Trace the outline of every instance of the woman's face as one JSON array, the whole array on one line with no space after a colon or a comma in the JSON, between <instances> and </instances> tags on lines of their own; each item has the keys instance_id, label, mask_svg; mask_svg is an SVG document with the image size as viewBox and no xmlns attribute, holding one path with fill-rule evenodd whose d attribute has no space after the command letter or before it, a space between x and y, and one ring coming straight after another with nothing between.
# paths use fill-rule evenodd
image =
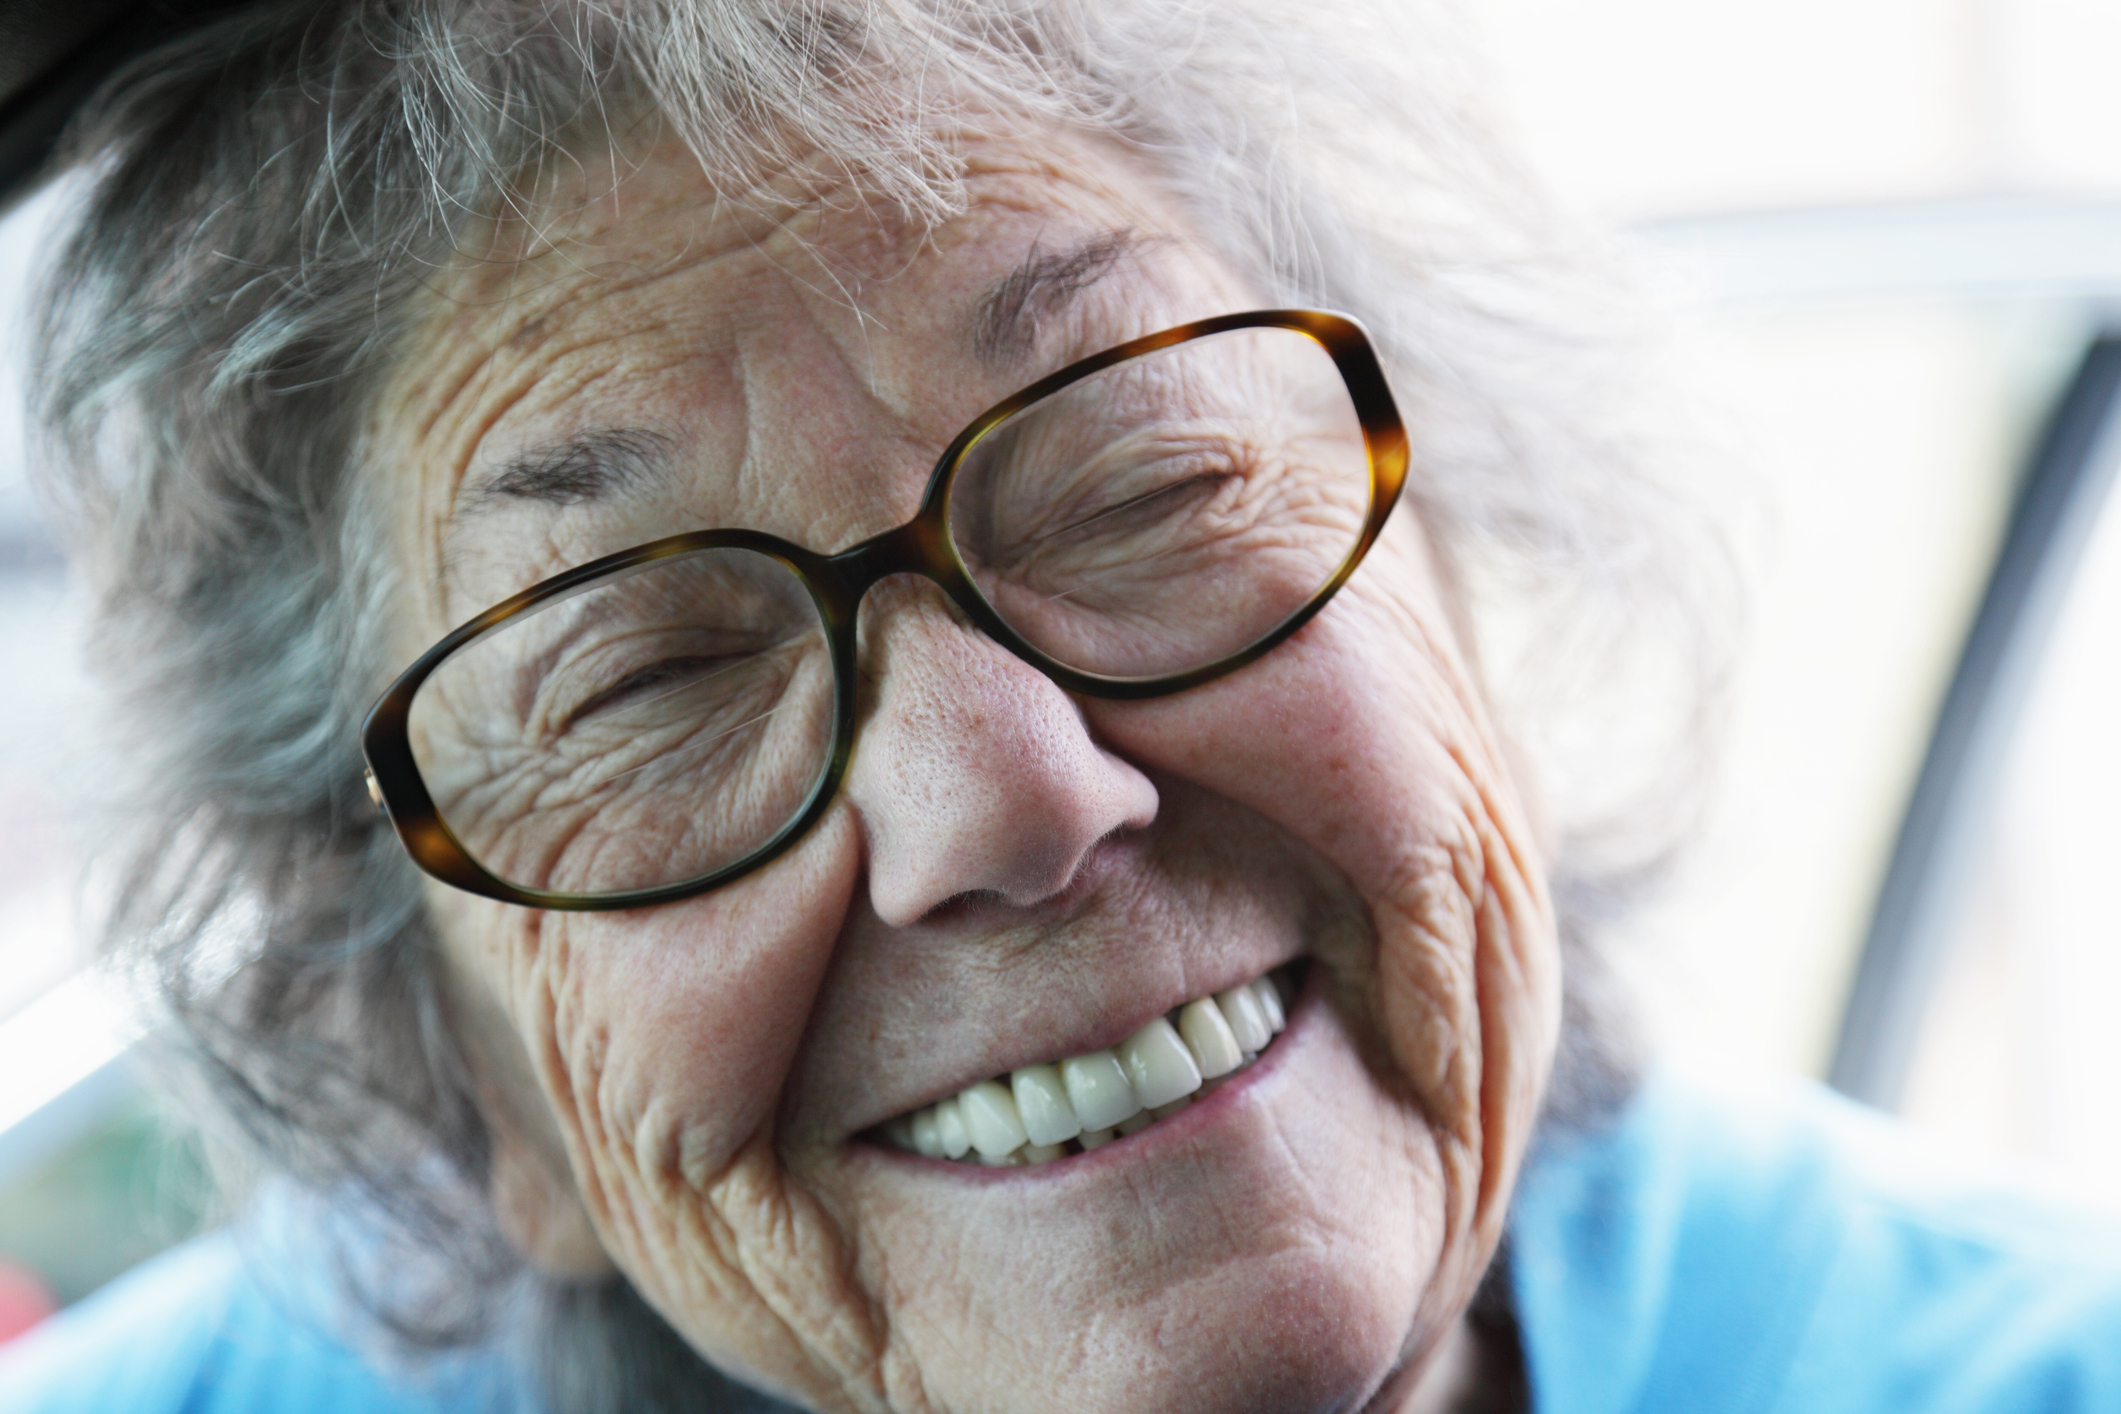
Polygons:
<instances>
[{"instance_id":1,"label":"woman's face","mask_svg":"<svg viewBox=\"0 0 2121 1414\"><path fill-rule=\"evenodd\" d=\"M1398 1407L1472 1291L1496 1237L1557 1032L1557 960L1541 862L1410 508L1404 506L1358 574L1320 616L1260 662L1201 688L1136 704L1074 698L970 627L931 583L904 577L878 584L863 606L858 739L838 801L791 852L727 888L678 904L607 914L540 913L434 888L431 899L500 1132L495 1199L518 1241L554 1269L612 1261L706 1357L758 1385L828 1408L1282 1410ZM373 429L405 573L400 645L408 657L474 612L574 563L686 529L745 525L832 552L908 519L940 448L980 410L1058 366L1132 336L1259 302L1119 149L1062 137L1042 144L968 139L971 208L926 234L849 198L772 218L718 200L682 154L652 153L535 235L501 231L494 254L443 276ZM991 1168L897 1150L882 1129L983 1079L1117 1045L1164 1012L1292 964L1304 980L1284 1031L1255 1063L1183 1111L1097 1150L1031 1166ZM653 455L611 468L596 449L648 444Z\"/></svg>"}]
</instances>

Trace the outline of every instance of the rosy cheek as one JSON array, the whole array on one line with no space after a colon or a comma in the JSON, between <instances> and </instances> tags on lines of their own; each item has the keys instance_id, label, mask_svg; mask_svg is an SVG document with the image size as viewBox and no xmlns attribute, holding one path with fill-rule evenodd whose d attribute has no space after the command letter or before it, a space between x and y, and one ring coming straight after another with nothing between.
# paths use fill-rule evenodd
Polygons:
<instances>
[{"instance_id":1,"label":"rosy cheek","mask_svg":"<svg viewBox=\"0 0 2121 1414\"><path fill-rule=\"evenodd\" d=\"M1487 1114L1480 1056L1507 1038L1486 1036L1486 1018L1525 1014L1538 1034L1552 988L1552 936L1539 862L1475 692L1436 613L1416 598L1351 587L1322 616L1264 659L1216 683L1166 700L1095 708L1092 720L1109 745L1131 759L1219 792L1283 827L1340 874L1367 906L1374 949L1367 940L1312 940L1342 988L1340 1010L1421 1094L1428 1117L1457 1136L1461 1155L1475 1154L1519 1122L1516 1099Z\"/></svg>"},{"instance_id":2,"label":"rosy cheek","mask_svg":"<svg viewBox=\"0 0 2121 1414\"><path fill-rule=\"evenodd\" d=\"M1389 898L1406 886L1410 870L1433 870L1436 849L1465 849L1469 824L1487 813L1489 746L1468 708L1470 697L1398 608L1347 592L1314 622L1262 660L1203 688L1143 704L1101 704L1091 710L1095 728L1119 753L1151 769L1175 773L1246 806L1288 830L1340 871L1361 896L1372 901Z\"/></svg>"},{"instance_id":3,"label":"rosy cheek","mask_svg":"<svg viewBox=\"0 0 2121 1414\"><path fill-rule=\"evenodd\" d=\"M683 903L612 914L549 915L525 1019L533 1029L539 1009L549 1018L544 1086L574 1149L574 1160L616 1178L693 1181L721 1171L751 1141L767 1137L858 875L859 857L853 828L834 815L772 867L736 885Z\"/></svg>"}]
</instances>

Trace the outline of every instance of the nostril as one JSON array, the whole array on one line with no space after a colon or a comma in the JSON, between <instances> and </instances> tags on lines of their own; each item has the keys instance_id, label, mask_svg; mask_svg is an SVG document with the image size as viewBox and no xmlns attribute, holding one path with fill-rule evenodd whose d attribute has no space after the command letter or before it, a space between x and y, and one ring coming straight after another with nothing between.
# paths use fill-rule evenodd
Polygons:
<instances>
[{"instance_id":1,"label":"nostril","mask_svg":"<svg viewBox=\"0 0 2121 1414\"><path fill-rule=\"evenodd\" d=\"M1037 682L1056 701L1028 714L990 709L963 713L944 731L915 731L883 714L873 721L849 779L848 794L861 817L873 906L884 921L904 925L946 906L960 909L993 902L1024 908L1066 892L1105 840L1153 822L1159 805L1156 788L1140 770L1092 742L1072 703L1042 678ZM927 770L893 770L893 758L919 753Z\"/></svg>"},{"instance_id":2,"label":"nostril","mask_svg":"<svg viewBox=\"0 0 2121 1414\"><path fill-rule=\"evenodd\" d=\"M1148 825L1158 810L1157 790L1142 771L1099 745L1077 703L1052 681L982 635L931 609L942 596L931 585L909 586L913 603L870 606L868 664L878 675L842 791L861 819L872 906L884 922L904 926L946 906L963 909L982 899L1022 908L1066 891L1089 855L1113 832Z\"/></svg>"},{"instance_id":3,"label":"nostril","mask_svg":"<svg viewBox=\"0 0 2121 1414\"><path fill-rule=\"evenodd\" d=\"M1019 819L1006 819L1007 807L991 812L965 812L956 819L935 821L927 838L880 837L870 844L871 903L884 922L900 925L998 907L1027 908L1058 898L1095 873L1094 861L1103 843L1118 831L1095 828L1095 820L1057 818L1049 812L1027 812ZM968 879L981 881L974 888L961 887Z\"/></svg>"}]
</instances>

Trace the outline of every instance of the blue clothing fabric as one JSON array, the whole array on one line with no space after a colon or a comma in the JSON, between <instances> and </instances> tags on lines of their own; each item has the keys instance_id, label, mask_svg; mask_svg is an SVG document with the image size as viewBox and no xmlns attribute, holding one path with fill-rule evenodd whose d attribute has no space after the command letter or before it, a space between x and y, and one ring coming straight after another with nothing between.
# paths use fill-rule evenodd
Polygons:
<instances>
[{"instance_id":1,"label":"blue clothing fabric","mask_svg":"<svg viewBox=\"0 0 2121 1414\"><path fill-rule=\"evenodd\" d=\"M1793 1083L1741 1094L1702 1091L1665 1076L1647 1082L1612 1128L1590 1136L1551 1138L1531 1162L1512 1205L1512 1273L1529 1376L1538 1414L2035 1414L2121 1410L2121 1215L2083 1208L2005 1181L1972 1177L1887 1119L1817 1087Z\"/></svg>"},{"instance_id":2,"label":"blue clothing fabric","mask_svg":"<svg viewBox=\"0 0 2121 1414\"><path fill-rule=\"evenodd\" d=\"M260 1278L253 1264L255 1247L224 1231L190 1241L144 1264L0 1350L0 1410L8 1414L415 1414L512 1414L524 1408L500 1360L455 1357L393 1374L361 1358L307 1300L319 1284L306 1282L307 1291Z\"/></svg>"},{"instance_id":3,"label":"blue clothing fabric","mask_svg":"<svg viewBox=\"0 0 2121 1414\"><path fill-rule=\"evenodd\" d=\"M1948 1173L1892 1125L1815 1087L1791 1085L1741 1097L1653 1077L1608 1128L1547 1138L1529 1160L1513 1207L1509 1250L1522 1338L1537 1414L2056 1414L2121 1408L2121 1220ZM471 1355L399 1375L378 1374L285 1292L261 1282L236 1241L224 1234L194 1241L150 1263L0 1351L0 1409L12 1414L467 1414L528 1408L498 1357Z\"/></svg>"}]
</instances>

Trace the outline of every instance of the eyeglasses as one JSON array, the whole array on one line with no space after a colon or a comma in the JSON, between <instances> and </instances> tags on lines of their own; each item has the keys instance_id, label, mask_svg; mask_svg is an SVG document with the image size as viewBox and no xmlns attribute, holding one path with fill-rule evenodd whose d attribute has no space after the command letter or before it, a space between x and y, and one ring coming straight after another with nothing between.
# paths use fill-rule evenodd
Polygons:
<instances>
[{"instance_id":1,"label":"eyeglasses","mask_svg":"<svg viewBox=\"0 0 2121 1414\"><path fill-rule=\"evenodd\" d=\"M752 529L711 529L676 535L601 558L545 580L465 622L409 667L372 708L361 730L370 789L419 867L455 887L510 903L561 910L626 909L698 895L759 868L795 843L830 807L855 747L858 605L878 580L905 572L928 577L987 636L1073 694L1136 700L1184 691L1250 663L1293 634L1339 590L1372 545L1402 490L1407 437L1374 352L1359 325L1334 313L1277 310L1226 315L1151 334L1068 365L982 413L941 454L913 520L830 557Z\"/></svg>"}]
</instances>

